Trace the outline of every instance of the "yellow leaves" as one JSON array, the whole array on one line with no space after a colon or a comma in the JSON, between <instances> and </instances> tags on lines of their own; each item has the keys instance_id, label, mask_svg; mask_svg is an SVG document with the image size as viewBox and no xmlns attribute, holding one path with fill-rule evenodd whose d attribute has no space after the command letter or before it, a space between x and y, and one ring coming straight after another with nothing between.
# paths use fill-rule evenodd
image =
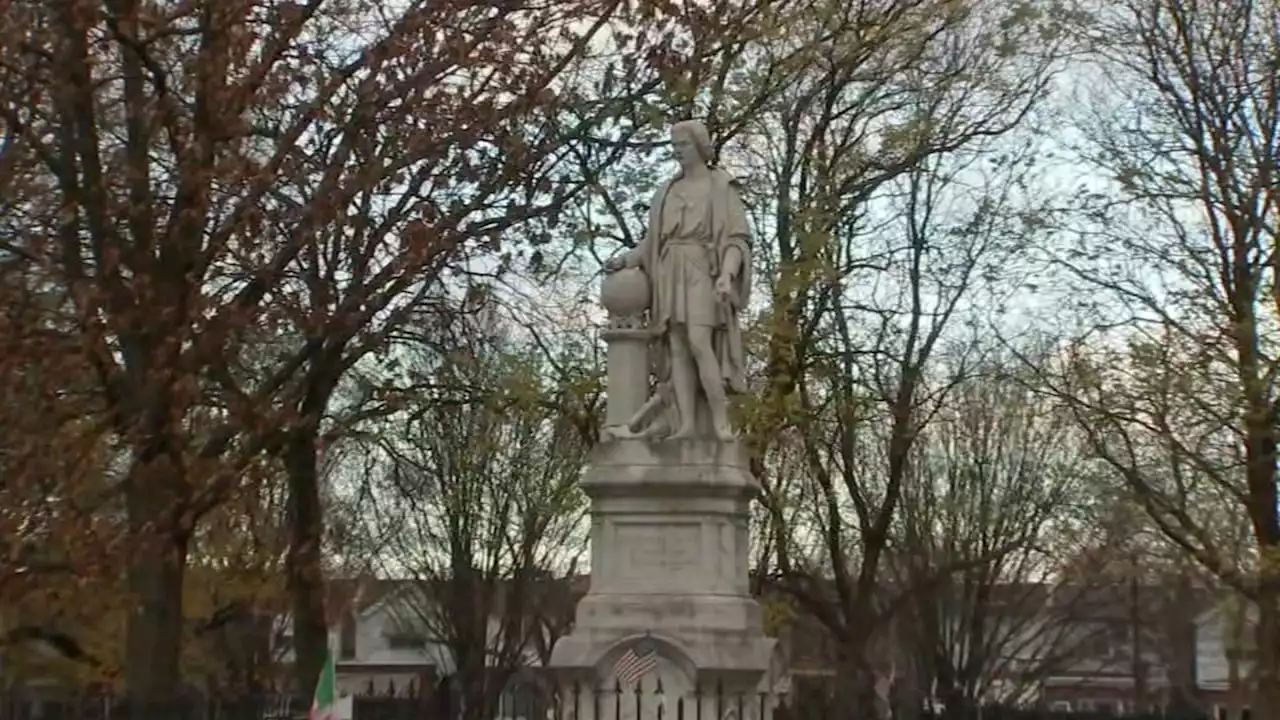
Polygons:
<instances>
[{"instance_id":1,"label":"yellow leaves","mask_svg":"<svg viewBox=\"0 0 1280 720\"><path fill-rule=\"evenodd\" d=\"M6 672L24 679L55 679L74 684L109 679L120 671L124 624L127 612L136 606L126 602L120 574L48 573L43 575L20 594L6 598L4 615L0 620L0 629L7 633L19 628L37 629L42 637L32 637L10 647L6 653L6 660L13 660L13 665L6 665Z\"/></svg>"},{"instance_id":2,"label":"yellow leaves","mask_svg":"<svg viewBox=\"0 0 1280 720\"><path fill-rule=\"evenodd\" d=\"M278 607L287 596L283 573L279 568L241 567L205 561L189 567L184 580L184 616L191 621L206 621L222 608L235 603L244 603L253 607Z\"/></svg>"},{"instance_id":3,"label":"yellow leaves","mask_svg":"<svg viewBox=\"0 0 1280 720\"><path fill-rule=\"evenodd\" d=\"M522 408L529 408L537 405L542 397L542 389L538 378L527 368L522 368L514 365L501 381L502 393L498 399L500 404L505 405L509 404Z\"/></svg>"},{"instance_id":4,"label":"yellow leaves","mask_svg":"<svg viewBox=\"0 0 1280 720\"><path fill-rule=\"evenodd\" d=\"M1000 21L1000 30L1010 30L1022 25L1032 22L1042 17L1043 11L1032 2L1010 2L1008 14Z\"/></svg>"},{"instance_id":5,"label":"yellow leaves","mask_svg":"<svg viewBox=\"0 0 1280 720\"><path fill-rule=\"evenodd\" d=\"M926 114L920 114L887 126L881 133L882 151L889 156L894 158L906 156L929 139L935 131L933 118Z\"/></svg>"},{"instance_id":6,"label":"yellow leaves","mask_svg":"<svg viewBox=\"0 0 1280 720\"><path fill-rule=\"evenodd\" d=\"M223 675L229 660L226 648L220 645L222 623L234 628L241 618L226 619L227 609L242 600L248 608L279 607L284 591L282 573L267 574L230 567L212 567L207 563L194 563L185 574L183 592L183 640L181 662L184 677L199 686ZM97 662L93 665L60 663L60 679L73 683L105 681L122 692L126 625L140 610L139 600L128 593L121 580L84 589L71 605L49 602L47 606L64 608L57 613L57 626L78 639ZM48 672L47 663L31 672Z\"/></svg>"},{"instance_id":7,"label":"yellow leaves","mask_svg":"<svg viewBox=\"0 0 1280 720\"><path fill-rule=\"evenodd\" d=\"M771 637L777 637L781 631L788 627L795 621L797 614L792 605L783 598L775 596L771 596L761 599L762 621L765 634Z\"/></svg>"},{"instance_id":8,"label":"yellow leaves","mask_svg":"<svg viewBox=\"0 0 1280 720\"><path fill-rule=\"evenodd\" d=\"M1260 578L1265 583L1280 583L1280 544L1263 545L1260 551L1258 565Z\"/></svg>"},{"instance_id":9,"label":"yellow leaves","mask_svg":"<svg viewBox=\"0 0 1280 720\"><path fill-rule=\"evenodd\" d=\"M940 14L946 24L950 25L959 24L968 18L974 9L970 0L943 0L939 4Z\"/></svg>"}]
</instances>

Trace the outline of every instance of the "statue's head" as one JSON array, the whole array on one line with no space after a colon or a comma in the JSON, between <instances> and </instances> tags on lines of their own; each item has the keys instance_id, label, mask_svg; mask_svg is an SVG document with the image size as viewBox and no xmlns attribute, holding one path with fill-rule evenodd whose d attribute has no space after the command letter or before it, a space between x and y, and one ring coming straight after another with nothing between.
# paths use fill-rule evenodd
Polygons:
<instances>
[{"instance_id":1,"label":"statue's head","mask_svg":"<svg viewBox=\"0 0 1280 720\"><path fill-rule=\"evenodd\" d=\"M709 133L705 125L701 122L693 120L685 120L672 125L671 134L672 144L678 161L683 169L687 170L699 166L709 166L714 159L714 148L711 142Z\"/></svg>"}]
</instances>

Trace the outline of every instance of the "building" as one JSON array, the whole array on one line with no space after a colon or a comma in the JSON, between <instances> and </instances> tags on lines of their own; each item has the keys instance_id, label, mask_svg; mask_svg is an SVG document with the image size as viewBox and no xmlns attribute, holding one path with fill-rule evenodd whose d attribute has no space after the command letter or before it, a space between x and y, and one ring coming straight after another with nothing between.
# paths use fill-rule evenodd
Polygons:
<instances>
[{"instance_id":1,"label":"building","mask_svg":"<svg viewBox=\"0 0 1280 720\"><path fill-rule=\"evenodd\" d=\"M933 703L946 703L938 682L918 679L939 671L979 676L983 702L1030 705L1059 710L1128 712L1144 708L1192 707L1221 714L1230 706L1231 671L1228 606L1201 590L1118 584L1084 588L1026 584L998 585L987 594L982 607L944 596L913 608L932 607L937 621L930 641L912 626L913 614L900 609L876 636L879 675L901 695L928 696ZM432 599L449 602L442 584L432 590L414 581L332 582L329 606L338 610L329 641L336 658L339 691L356 695L422 695L456 670L450 644L430 618L443 610ZM525 617L517 618L512 588L456 596L490 598L486 614L478 602L468 610L483 612L486 636L496 639L503 624L518 620L528 644L518 651L518 663L532 673L545 662L556 639L570 630L576 600L584 594L589 578L581 576L569 579L544 577L528 585L518 602ZM776 588L766 591L766 615L790 659L792 693L822 694L836 679L840 644L815 617L798 611ZM289 665L292 657L288 616L279 614L274 621L272 652L277 665ZM985 656L955 649L960 633L980 625L992 640ZM1234 671L1239 679L1249 675L1247 638ZM485 658L488 667L509 663L510 659ZM951 653L945 662L929 655L941 650ZM770 611L785 604L787 612Z\"/></svg>"},{"instance_id":2,"label":"building","mask_svg":"<svg viewBox=\"0 0 1280 720\"><path fill-rule=\"evenodd\" d=\"M1240 720L1247 720L1249 713L1247 694L1257 650L1255 631L1257 620L1257 609L1255 605L1243 603L1237 596L1219 598L1196 618L1196 675L1201 696L1206 708L1212 709L1213 717L1225 719L1232 717L1233 710L1238 710Z\"/></svg>"},{"instance_id":3,"label":"building","mask_svg":"<svg viewBox=\"0 0 1280 720\"><path fill-rule=\"evenodd\" d=\"M557 579L541 576L519 586L506 580L495 589L471 593L447 583L406 580L337 581L331 585L329 606L336 616L329 642L335 658L336 682L340 692L361 695L418 695L455 673L456 665L449 634L468 631L465 625L441 621L447 605L455 604L467 615L487 608L486 617L475 619L474 629L483 626L487 644L484 666L538 668L545 662L556 639L570 628L576 601L585 593L587 578ZM276 619L275 643L277 664L286 665L292 663L292 631L287 614ZM518 648L503 638L522 637L524 646Z\"/></svg>"}]
</instances>

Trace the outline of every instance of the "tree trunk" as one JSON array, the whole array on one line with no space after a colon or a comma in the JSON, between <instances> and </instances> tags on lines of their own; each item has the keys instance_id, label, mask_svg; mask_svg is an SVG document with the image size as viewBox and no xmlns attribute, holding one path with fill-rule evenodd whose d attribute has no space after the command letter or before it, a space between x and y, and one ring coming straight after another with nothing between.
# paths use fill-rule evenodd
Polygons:
<instances>
[{"instance_id":1,"label":"tree trunk","mask_svg":"<svg viewBox=\"0 0 1280 720\"><path fill-rule=\"evenodd\" d=\"M1163 634L1170 641L1165 651L1169 660L1165 665L1170 669L1171 688L1168 705L1171 714L1188 713L1198 706L1195 675L1196 643L1196 631L1195 618L1197 603L1187 558L1180 554L1178 569L1171 595L1174 599L1162 620Z\"/></svg>"},{"instance_id":2,"label":"tree trunk","mask_svg":"<svg viewBox=\"0 0 1280 720\"><path fill-rule=\"evenodd\" d=\"M855 640L845 644L837 668L834 710L836 714L833 718L847 718L861 720L884 717L877 700L874 672L865 659L866 641Z\"/></svg>"},{"instance_id":3,"label":"tree trunk","mask_svg":"<svg viewBox=\"0 0 1280 720\"><path fill-rule=\"evenodd\" d=\"M1253 681L1254 701L1250 716L1255 720L1280 720L1280 592L1270 588L1260 595L1258 606L1258 621L1255 630L1257 650Z\"/></svg>"},{"instance_id":4,"label":"tree trunk","mask_svg":"<svg viewBox=\"0 0 1280 720\"><path fill-rule=\"evenodd\" d=\"M832 718L855 718L859 716L858 679L859 672L854 663L847 659L841 659L836 670L835 685L832 705L835 712Z\"/></svg>"},{"instance_id":5,"label":"tree trunk","mask_svg":"<svg viewBox=\"0 0 1280 720\"><path fill-rule=\"evenodd\" d=\"M1244 705L1244 690L1241 680L1239 669L1240 664L1239 660L1241 651L1237 648L1226 649L1227 671L1228 676L1227 681L1227 717L1231 720L1241 720L1241 711Z\"/></svg>"},{"instance_id":6,"label":"tree trunk","mask_svg":"<svg viewBox=\"0 0 1280 720\"><path fill-rule=\"evenodd\" d=\"M190 534L178 525L181 497L179 492L183 479L174 475L164 449L140 450L127 482L126 499L131 544L126 578L135 609L127 618L124 664L125 683L132 718L163 716L163 708L177 702L181 686L181 652L183 632L183 588Z\"/></svg>"},{"instance_id":7,"label":"tree trunk","mask_svg":"<svg viewBox=\"0 0 1280 720\"><path fill-rule=\"evenodd\" d=\"M283 458L289 482L290 541L286 561L286 580L292 603L293 647L295 655L294 677L297 691L306 694L315 686L325 660L328 647L328 627L325 602L325 586L322 562L322 545L324 526L316 452L317 434L313 431L298 431L291 434L286 442Z\"/></svg>"},{"instance_id":8,"label":"tree trunk","mask_svg":"<svg viewBox=\"0 0 1280 720\"><path fill-rule=\"evenodd\" d=\"M1246 691L1240 674L1240 661L1244 645L1245 621L1247 606L1241 598L1234 598L1229 609L1227 646L1225 650L1228 674L1228 717L1232 720L1240 720L1245 702Z\"/></svg>"},{"instance_id":9,"label":"tree trunk","mask_svg":"<svg viewBox=\"0 0 1280 720\"><path fill-rule=\"evenodd\" d=\"M943 706L942 717L948 720L960 720L971 715L969 711L969 699L960 683L952 683L944 689L939 690L939 699Z\"/></svg>"},{"instance_id":10,"label":"tree trunk","mask_svg":"<svg viewBox=\"0 0 1280 720\"><path fill-rule=\"evenodd\" d=\"M459 699L462 711L460 715L461 720L481 720L492 717L496 698L483 659L484 646L477 646L473 643L468 643L466 650L460 650L456 655L459 659L455 679L458 683Z\"/></svg>"},{"instance_id":11,"label":"tree trunk","mask_svg":"<svg viewBox=\"0 0 1280 720\"><path fill-rule=\"evenodd\" d=\"M1142 587L1139 576L1137 557L1131 557L1129 569L1130 613L1129 621L1130 637L1131 671L1133 679L1133 691L1131 699L1132 712L1144 712L1148 704L1147 679L1147 670L1144 658L1143 633L1143 613L1141 593Z\"/></svg>"},{"instance_id":12,"label":"tree trunk","mask_svg":"<svg viewBox=\"0 0 1280 720\"><path fill-rule=\"evenodd\" d=\"M920 720L922 716L922 709L924 701L924 692L918 670L912 668L907 671L891 693L894 716L897 720Z\"/></svg>"}]
</instances>

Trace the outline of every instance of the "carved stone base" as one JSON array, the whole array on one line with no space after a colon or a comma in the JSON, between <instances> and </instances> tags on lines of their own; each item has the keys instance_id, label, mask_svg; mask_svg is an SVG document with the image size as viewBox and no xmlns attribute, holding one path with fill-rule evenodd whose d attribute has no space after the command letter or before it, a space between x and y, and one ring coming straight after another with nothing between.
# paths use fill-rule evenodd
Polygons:
<instances>
[{"instance_id":1,"label":"carved stone base","mask_svg":"<svg viewBox=\"0 0 1280 720\"><path fill-rule=\"evenodd\" d=\"M748 590L748 509L760 486L750 472L745 451L740 443L705 440L669 441L652 444L623 438L598 447L582 483L592 502L591 588L578 605L573 633L557 641L550 663L564 680L613 688L613 664L638 638L645 638L657 648L665 693L672 696L696 691L711 693L716 687L759 708L759 690L772 688L781 669L775 641L763 633L760 607Z\"/></svg>"}]
</instances>

